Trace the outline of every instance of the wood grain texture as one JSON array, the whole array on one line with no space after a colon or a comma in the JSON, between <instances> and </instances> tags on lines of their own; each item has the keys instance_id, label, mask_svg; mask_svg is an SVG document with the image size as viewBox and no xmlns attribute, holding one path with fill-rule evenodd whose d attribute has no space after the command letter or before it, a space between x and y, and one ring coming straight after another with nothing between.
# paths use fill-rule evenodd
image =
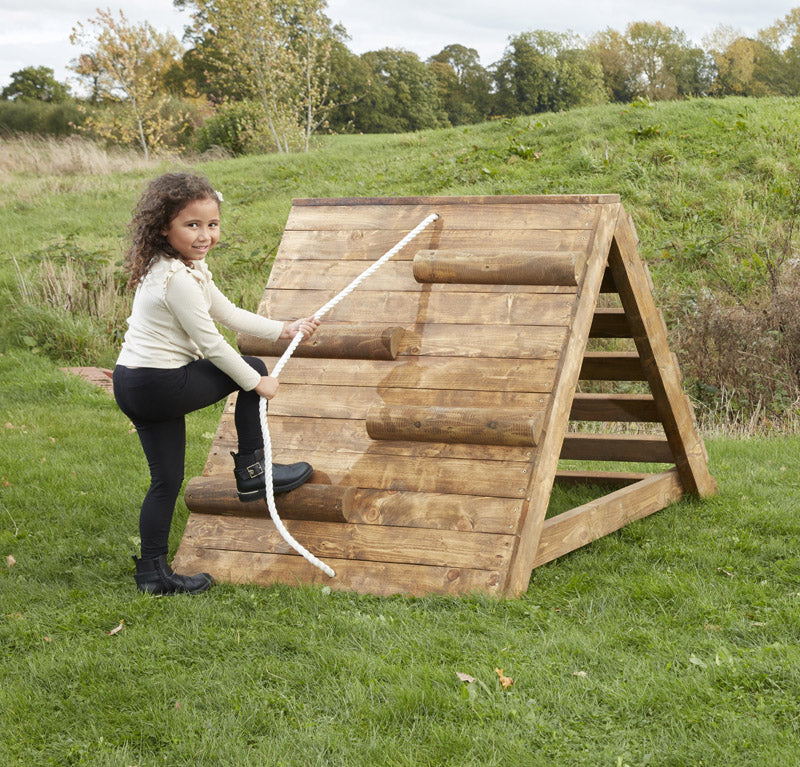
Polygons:
<instances>
[{"instance_id":1,"label":"wood grain texture","mask_svg":"<svg viewBox=\"0 0 800 767\"><path fill-rule=\"evenodd\" d=\"M293 356L317 358L381 360L396 360L404 330L400 327L369 326L340 328L322 325L311 338L305 339L297 346ZM281 356L289 345L292 339L273 341L241 333L237 337L237 344L242 354L261 356Z\"/></svg>"}]
</instances>

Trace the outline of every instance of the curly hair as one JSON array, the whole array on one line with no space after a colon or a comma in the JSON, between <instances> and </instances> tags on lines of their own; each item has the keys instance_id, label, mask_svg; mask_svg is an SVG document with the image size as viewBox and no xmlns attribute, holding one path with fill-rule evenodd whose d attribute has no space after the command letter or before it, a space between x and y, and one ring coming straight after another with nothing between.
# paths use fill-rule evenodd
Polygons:
<instances>
[{"instance_id":1,"label":"curly hair","mask_svg":"<svg viewBox=\"0 0 800 767\"><path fill-rule=\"evenodd\" d=\"M161 255L181 259L180 255L172 248L163 232L186 205L194 200L209 199L221 204L221 198L205 177L187 173L168 173L158 177L149 183L137 205L129 227L131 244L125 256L125 267L129 274L128 287L135 289L154 261Z\"/></svg>"}]
</instances>

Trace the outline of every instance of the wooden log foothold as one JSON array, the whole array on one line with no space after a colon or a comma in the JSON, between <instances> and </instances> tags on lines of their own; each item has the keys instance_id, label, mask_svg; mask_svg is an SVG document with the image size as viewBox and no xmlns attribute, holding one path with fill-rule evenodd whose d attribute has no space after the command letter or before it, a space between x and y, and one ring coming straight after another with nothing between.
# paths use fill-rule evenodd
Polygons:
<instances>
[{"instance_id":1,"label":"wooden log foothold","mask_svg":"<svg viewBox=\"0 0 800 767\"><path fill-rule=\"evenodd\" d=\"M581 252L488 251L432 250L419 250L413 260L413 273L417 282L424 283L485 284L570 286L577 285L583 273L586 262L586 254Z\"/></svg>"},{"instance_id":2,"label":"wooden log foothold","mask_svg":"<svg viewBox=\"0 0 800 767\"><path fill-rule=\"evenodd\" d=\"M368 327L363 329L349 326L322 325L311 338L300 343L295 352L295 356L303 357L338 359L389 360L396 359L404 331L402 327L397 326L378 329ZM291 340L273 341L246 334L239 334L237 338L238 347L242 354L280 357L288 346Z\"/></svg>"},{"instance_id":3,"label":"wooden log foothold","mask_svg":"<svg viewBox=\"0 0 800 767\"><path fill-rule=\"evenodd\" d=\"M352 506L356 488L314 484L306 484L288 493L276 495L276 507L281 517L286 519L329 522L347 522L349 510ZM192 478L187 484L185 492L185 504L193 512L231 516L265 517L270 515L263 502L243 503L238 499L234 477L209 476Z\"/></svg>"},{"instance_id":4,"label":"wooden log foothold","mask_svg":"<svg viewBox=\"0 0 800 767\"><path fill-rule=\"evenodd\" d=\"M531 413L517 409L496 408L390 407L379 405L368 410L366 421L367 434L375 440L419 441L510 446L535 446L540 436L544 413Z\"/></svg>"}]
</instances>

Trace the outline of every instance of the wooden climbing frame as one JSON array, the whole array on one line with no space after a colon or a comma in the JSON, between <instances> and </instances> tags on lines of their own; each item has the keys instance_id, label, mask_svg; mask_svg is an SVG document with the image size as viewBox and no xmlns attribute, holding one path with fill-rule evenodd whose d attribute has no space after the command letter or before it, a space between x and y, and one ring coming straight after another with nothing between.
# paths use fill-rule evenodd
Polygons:
<instances>
[{"instance_id":1,"label":"wooden climbing frame","mask_svg":"<svg viewBox=\"0 0 800 767\"><path fill-rule=\"evenodd\" d=\"M269 403L269 425L276 462L310 461L316 470L308 484L276 500L291 535L337 571L332 580L294 553L278 535L263 503L244 504L237 501L229 451L235 448L232 399L227 405L202 476L188 482L185 499L191 512L175 561L177 569L209 571L218 580L264 584L312 582L379 595L483 592L514 597L527 589L532 569L673 503L687 493L708 496L716 491L661 315L656 308L646 267L639 257L635 228L616 195L453 197L295 200L259 310L270 317L291 318L311 314L432 212L439 218L330 313L314 337L301 345L281 374L279 394ZM554 516L546 516L555 481L603 488L594 500ZM239 337L241 352L262 356L271 367L289 343ZM665 465L651 473L603 469L606 462ZM559 470L562 458L599 463L600 470ZM599 382L639 382L640 393L608 392L612 384ZM622 350L591 350L590 339L613 339ZM647 433L628 433L608 425L647 424ZM595 422L593 431L579 429L581 422Z\"/></svg>"}]
</instances>

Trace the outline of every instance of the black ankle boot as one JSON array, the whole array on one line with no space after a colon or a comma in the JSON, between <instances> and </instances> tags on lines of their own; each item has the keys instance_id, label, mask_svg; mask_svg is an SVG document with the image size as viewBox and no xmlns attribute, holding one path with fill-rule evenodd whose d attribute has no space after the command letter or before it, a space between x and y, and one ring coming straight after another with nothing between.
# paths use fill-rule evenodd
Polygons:
<instances>
[{"instance_id":1,"label":"black ankle boot","mask_svg":"<svg viewBox=\"0 0 800 767\"><path fill-rule=\"evenodd\" d=\"M230 453L234 460L234 474L236 479L237 493L240 501L245 502L253 501L265 498L264 450L258 450L250 453ZM280 464L272 464L273 484L273 493L278 494L288 492L304 484L310 477L313 472L311 465L306 462L299 462L288 465Z\"/></svg>"},{"instance_id":2,"label":"black ankle boot","mask_svg":"<svg viewBox=\"0 0 800 767\"><path fill-rule=\"evenodd\" d=\"M135 581L140 592L156 595L170 595L178 593L198 594L205 591L215 583L213 579L207 572L191 576L187 576L176 574L167 563L165 555L161 555L155 559L141 559L133 557L136 567Z\"/></svg>"}]
</instances>

